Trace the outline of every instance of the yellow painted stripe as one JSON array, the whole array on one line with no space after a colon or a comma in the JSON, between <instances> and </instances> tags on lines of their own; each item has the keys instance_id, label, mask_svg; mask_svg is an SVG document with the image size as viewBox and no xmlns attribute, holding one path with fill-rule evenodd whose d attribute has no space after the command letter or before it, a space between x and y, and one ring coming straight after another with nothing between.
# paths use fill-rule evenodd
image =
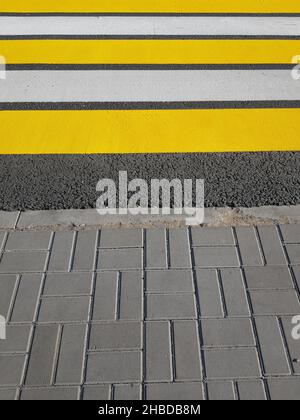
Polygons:
<instances>
[{"instance_id":1,"label":"yellow painted stripe","mask_svg":"<svg viewBox=\"0 0 300 420\"><path fill-rule=\"evenodd\" d=\"M300 13L300 7L299 0L198 0L1 0L0 12L16 12L39 13L49 12L66 13L72 12L85 13L161 13L263 13Z\"/></svg>"},{"instance_id":2,"label":"yellow painted stripe","mask_svg":"<svg viewBox=\"0 0 300 420\"><path fill-rule=\"evenodd\" d=\"M1 40L0 45L0 55L4 56L8 64L44 63L67 64L224 64L291 63L293 57L300 53L300 40L5 40Z\"/></svg>"},{"instance_id":3,"label":"yellow painted stripe","mask_svg":"<svg viewBox=\"0 0 300 420\"><path fill-rule=\"evenodd\" d=\"M228 109L206 110L146 110L128 111L106 110L84 111L0 111L0 154L46 154L125 153L206 152L278 151L300 150L299 124L300 116L300 109Z\"/></svg>"}]
</instances>

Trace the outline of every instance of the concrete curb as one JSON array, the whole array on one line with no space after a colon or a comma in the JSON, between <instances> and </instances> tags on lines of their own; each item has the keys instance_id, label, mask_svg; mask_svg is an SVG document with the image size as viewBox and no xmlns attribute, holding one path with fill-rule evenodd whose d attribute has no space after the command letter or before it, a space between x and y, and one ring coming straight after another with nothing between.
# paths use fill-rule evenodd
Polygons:
<instances>
[{"instance_id":1,"label":"concrete curb","mask_svg":"<svg viewBox=\"0 0 300 420\"><path fill-rule=\"evenodd\" d=\"M137 216L99 216L95 209L87 209L85 210L61 210L39 211L13 212L0 212L0 229L17 230L77 230L102 228L159 227L181 227L186 225L184 216L153 216L149 215ZM300 205L295 206L271 206L252 208L207 208L205 211L205 221L203 225L209 227L232 226L243 226L281 224L300 224Z\"/></svg>"}]
</instances>

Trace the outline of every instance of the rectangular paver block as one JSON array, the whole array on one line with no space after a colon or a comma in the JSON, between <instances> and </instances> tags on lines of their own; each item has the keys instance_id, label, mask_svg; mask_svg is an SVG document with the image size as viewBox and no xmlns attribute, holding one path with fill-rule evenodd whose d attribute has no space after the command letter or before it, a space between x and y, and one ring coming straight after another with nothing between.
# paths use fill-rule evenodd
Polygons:
<instances>
[{"instance_id":1,"label":"rectangular paver block","mask_svg":"<svg viewBox=\"0 0 300 420\"><path fill-rule=\"evenodd\" d=\"M165 229L158 229L152 228L154 229L146 229L146 247L145 252L146 268L166 268L168 263L167 264L166 245L166 233Z\"/></svg>"},{"instance_id":2,"label":"rectangular paver block","mask_svg":"<svg viewBox=\"0 0 300 420\"><path fill-rule=\"evenodd\" d=\"M252 348L234 348L232 349L214 349L205 351L205 361L207 377L210 379L217 379L226 378L230 379L241 378L253 378L260 377L260 372L257 351Z\"/></svg>"},{"instance_id":3,"label":"rectangular paver block","mask_svg":"<svg viewBox=\"0 0 300 420\"><path fill-rule=\"evenodd\" d=\"M131 384L118 385L120 384L114 386L114 400L129 401L133 401L140 400L141 398L141 385Z\"/></svg>"},{"instance_id":4,"label":"rectangular paver block","mask_svg":"<svg viewBox=\"0 0 300 420\"><path fill-rule=\"evenodd\" d=\"M220 272L221 278L224 294L227 312L229 316L249 316L250 314L245 287L244 286L241 270L237 269L221 269Z\"/></svg>"},{"instance_id":5,"label":"rectangular paver block","mask_svg":"<svg viewBox=\"0 0 300 420\"><path fill-rule=\"evenodd\" d=\"M62 333L57 363L57 367L55 383L60 384L81 384L84 347L86 334L86 325L64 325L62 328Z\"/></svg>"},{"instance_id":6,"label":"rectangular paver block","mask_svg":"<svg viewBox=\"0 0 300 420\"><path fill-rule=\"evenodd\" d=\"M208 268L215 267L239 267L239 262L236 248L232 246L232 247L225 246L223 247L219 247L207 247L193 248L194 257L195 261L195 266L198 267Z\"/></svg>"},{"instance_id":7,"label":"rectangular paver block","mask_svg":"<svg viewBox=\"0 0 300 420\"><path fill-rule=\"evenodd\" d=\"M98 252L97 269L113 270L142 269L142 250L137 248L131 248L127 249L100 249Z\"/></svg>"},{"instance_id":8,"label":"rectangular paver block","mask_svg":"<svg viewBox=\"0 0 300 420\"><path fill-rule=\"evenodd\" d=\"M198 323L194 321L175 321L173 325L174 341L175 363L175 374L177 380L201 380L202 376L201 369L199 345Z\"/></svg>"},{"instance_id":9,"label":"rectangular paver block","mask_svg":"<svg viewBox=\"0 0 300 420\"><path fill-rule=\"evenodd\" d=\"M51 233L49 232L11 232L8 237L5 248L7 250L48 250L49 246L50 237Z\"/></svg>"},{"instance_id":10,"label":"rectangular paver block","mask_svg":"<svg viewBox=\"0 0 300 420\"><path fill-rule=\"evenodd\" d=\"M16 322L32 322L34 318L39 296L42 279L42 274L27 274L21 276L20 282L17 293L15 302L13 308L12 316L11 317L11 321Z\"/></svg>"},{"instance_id":11,"label":"rectangular paver block","mask_svg":"<svg viewBox=\"0 0 300 420\"><path fill-rule=\"evenodd\" d=\"M86 382L89 383L101 382L105 383L124 382L141 382L141 353L137 351L132 351L130 352L126 351L118 352L105 352L89 354L88 356L87 365Z\"/></svg>"},{"instance_id":12,"label":"rectangular paver block","mask_svg":"<svg viewBox=\"0 0 300 420\"><path fill-rule=\"evenodd\" d=\"M146 388L146 400L165 400L170 401L191 400L195 401L203 399L203 393L202 386L201 382L195 383L188 382L190 383L158 383L148 384Z\"/></svg>"},{"instance_id":13,"label":"rectangular paver block","mask_svg":"<svg viewBox=\"0 0 300 420\"><path fill-rule=\"evenodd\" d=\"M10 307L12 299L15 286L16 285L17 277L16 275L0 275L0 292L1 290L0 297L0 314L6 318L7 320L8 311Z\"/></svg>"},{"instance_id":14,"label":"rectangular paver block","mask_svg":"<svg viewBox=\"0 0 300 420\"><path fill-rule=\"evenodd\" d=\"M108 323L94 324L91 327L89 348L90 350L127 349L140 349L142 346L142 324L139 322L112 322Z\"/></svg>"},{"instance_id":15,"label":"rectangular paver block","mask_svg":"<svg viewBox=\"0 0 300 420\"><path fill-rule=\"evenodd\" d=\"M34 333L34 337L26 377L25 385L50 385L52 376L55 353L58 335L58 326L54 325L52 326L37 326Z\"/></svg>"},{"instance_id":16,"label":"rectangular paver block","mask_svg":"<svg viewBox=\"0 0 300 420\"><path fill-rule=\"evenodd\" d=\"M0 229L11 229L15 228L17 221L19 217L19 212L0 211Z\"/></svg>"},{"instance_id":17,"label":"rectangular paver block","mask_svg":"<svg viewBox=\"0 0 300 420\"><path fill-rule=\"evenodd\" d=\"M120 282L118 315L119 319L124 320L139 320L143 319L143 292L142 271L133 271L131 272L122 272L120 278Z\"/></svg>"},{"instance_id":18,"label":"rectangular paver block","mask_svg":"<svg viewBox=\"0 0 300 420\"><path fill-rule=\"evenodd\" d=\"M96 284L94 297L93 314L93 320L112 320L116 319L117 313L117 298L118 286L117 282L118 274L117 272L102 272L97 274L96 279Z\"/></svg>"},{"instance_id":19,"label":"rectangular paver block","mask_svg":"<svg viewBox=\"0 0 300 420\"><path fill-rule=\"evenodd\" d=\"M242 261L242 265L247 266L259 266L263 265L263 259L259 247L258 240L256 236L255 229L252 227L236 227L236 233L240 252Z\"/></svg>"},{"instance_id":20,"label":"rectangular paver block","mask_svg":"<svg viewBox=\"0 0 300 420\"><path fill-rule=\"evenodd\" d=\"M189 292L193 293L194 289L193 282L192 271L184 270L157 270L153 271L146 271L146 288L147 292L152 293L162 293L185 292Z\"/></svg>"},{"instance_id":21,"label":"rectangular paver block","mask_svg":"<svg viewBox=\"0 0 300 420\"><path fill-rule=\"evenodd\" d=\"M238 381L236 385L237 385L239 399L242 400L246 400L250 401L251 400L255 401L266 400L266 396L263 384L261 380L252 380L248 381Z\"/></svg>"},{"instance_id":22,"label":"rectangular paver block","mask_svg":"<svg viewBox=\"0 0 300 420\"><path fill-rule=\"evenodd\" d=\"M282 400L293 401L291 400L300 401L300 378L278 378L276 379L268 379L268 385L270 396L272 400Z\"/></svg>"},{"instance_id":23,"label":"rectangular paver block","mask_svg":"<svg viewBox=\"0 0 300 420\"><path fill-rule=\"evenodd\" d=\"M51 252L48 267L48 271L68 271L71 261L70 262L71 257L73 241L74 237L74 232L56 232L54 238Z\"/></svg>"},{"instance_id":24,"label":"rectangular paver block","mask_svg":"<svg viewBox=\"0 0 300 420\"><path fill-rule=\"evenodd\" d=\"M196 271L197 290L200 308L201 317L223 317L223 312L221 300L221 295L218 281L217 270L200 269Z\"/></svg>"},{"instance_id":25,"label":"rectangular paver block","mask_svg":"<svg viewBox=\"0 0 300 420\"><path fill-rule=\"evenodd\" d=\"M50 387L46 388L24 388L21 393L21 400L45 400L49 401L64 400L77 400L79 391L77 387Z\"/></svg>"},{"instance_id":26,"label":"rectangular paver block","mask_svg":"<svg viewBox=\"0 0 300 420\"><path fill-rule=\"evenodd\" d=\"M250 293L253 309L255 315L283 315L296 314L300 313L300 307L295 290L281 290L279 291L275 290L269 291L251 291Z\"/></svg>"},{"instance_id":27,"label":"rectangular paver block","mask_svg":"<svg viewBox=\"0 0 300 420\"><path fill-rule=\"evenodd\" d=\"M250 346L254 346L255 342L252 328L250 319L243 319L234 318L230 319L219 319L203 320L201 321L203 340L204 346L210 346L219 347L223 346L228 347Z\"/></svg>"},{"instance_id":28,"label":"rectangular paver block","mask_svg":"<svg viewBox=\"0 0 300 420\"><path fill-rule=\"evenodd\" d=\"M300 264L300 244L289 244L291 245L286 245L286 248L289 260L291 264Z\"/></svg>"},{"instance_id":29,"label":"rectangular paver block","mask_svg":"<svg viewBox=\"0 0 300 420\"><path fill-rule=\"evenodd\" d=\"M300 224L289 224L291 225L285 224L287 225L280 225L280 229L285 243L300 243Z\"/></svg>"},{"instance_id":30,"label":"rectangular paver block","mask_svg":"<svg viewBox=\"0 0 300 420\"><path fill-rule=\"evenodd\" d=\"M8 389L2 388L4 389L0 389L0 401L6 401L15 400L16 394L16 389L10 388L12 389Z\"/></svg>"},{"instance_id":31,"label":"rectangular paver block","mask_svg":"<svg viewBox=\"0 0 300 420\"><path fill-rule=\"evenodd\" d=\"M230 245L234 245L234 239L233 234L231 228L224 227L216 228L200 228L192 228L192 242L193 246L211 246Z\"/></svg>"},{"instance_id":32,"label":"rectangular paver block","mask_svg":"<svg viewBox=\"0 0 300 420\"><path fill-rule=\"evenodd\" d=\"M190 294L174 294L172 295L148 295L146 309L147 307L147 319L177 319L196 318L196 311L194 295Z\"/></svg>"},{"instance_id":33,"label":"rectangular paver block","mask_svg":"<svg viewBox=\"0 0 300 420\"><path fill-rule=\"evenodd\" d=\"M258 230L260 239L262 246L265 259L267 264L274 265L285 265L287 262L284 254L283 247L281 243L279 235L275 226L258 226Z\"/></svg>"},{"instance_id":34,"label":"rectangular paver block","mask_svg":"<svg viewBox=\"0 0 300 420\"><path fill-rule=\"evenodd\" d=\"M189 248L188 231L187 229L169 229L169 248L170 268L191 268L191 260Z\"/></svg>"},{"instance_id":35,"label":"rectangular paver block","mask_svg":"<svg viewBox=\"0 0 300 420\"><path fill-rule=\"evenodd\" d=\"M93 270L94 268L96 241L97 231L83 231L81 232L77 232L77 234L74 253L72 267L73 270Z\"/></svg>"},{"instance_id":36,"label":"rectangular paver block","mask_svg":"<svg viewBox=\"0 0 300 420\"><path fill-rule=\"evenodd\" d=\"M257 331L259 340L260 347L263 359L264 370L266 375L289 374L290 372L286 353L285 352L284 346L279 327L278 320L274 317L258 317L255 321Z\"/></svg>"},{"instance_id":37,"label":"rectangular paver block","mask_svg":"<svg viewBox=\"0 0 300 420\"><path fill-rule=\"evenodd\" d=\"M100 239L99 248L123 248L132 247L137 248L143 246L143 238L142 229L103 229L100 233Z\"/></svg>"},{"instance_id":38,"label":"rectangular paver block","mask_svg":"<svg viewBox=\"0 0 300 420\"><path fill-rule=\"evenodd\" d=\"M245 268L245 274L247 285L249 289L283 289L294 288L292 280L288 267L282 266L266 266L264 267L249 267Z\"/></svg>"},{"instance_id":39,"label":"rectangular paver block","mask_svg":"<svg viewBox=\"0 0 300 420\"><path fill-rule=\"evenodd\" d=\"M95 385L91 386L85 386L83 390L82 400L86 400L94 401L105 400L109 400L110 398L110 386L108 385Z\"/></svg>"},{"instance_id":40,"label":"rectangular paver block","mask_svg":"<svg viewBox=\"0 0 300 420\"><path fill-rule=\"evenodd\" d=\"M21 380L22 373L24 368L25 359L25 355L0 355L0 385L8 385L6 386L15 385L19 385Z\"/></svg>"},{"instance_id":41,"label":"rectangular paver block","mask_svg":"<svg viewBox=\"0 0 300 420\"><path fill-rule=\"evenodd\" d=\"M165 321L161 322L147 322L145 325L145 332L146 350L145 354L146 360L146 381L150 382L153 381L171 381L172 379L171 362L172 358L171 351L171 336L170 324Z\"/></svg>"},{"instance_id":42,"label":"rectangular paver block","mask_svg":"<svg viewBox=\"0 0 300 420\"><path fill-rule=\"evenodd\" d=\"M208 399L211 401L224 401L235 400L234 388L234 384L231 382L227 382L223 381L225 382L209 382L207 385Z\"/></svg>"},{"instance_id":43,"label":"rectangular paver block","mask_svg":"<svg viewBox=\"0 0 300 420\"><path fill-rule=\"evenodd\" d=\"M82 297L60 297L46 298L42 299L38 319L41 322L56 322L79 321L86 321L88 317L88 313L90 301L90 298L84 296Z\"/></svg>"},{"instance_id":44,"label":"rectangular paver block","mask_svg":"<svg viewBox=\"0 0 300 420\"><path fill-rule=\"evenodd\" d=\"M31 327L30 325L7 325L6 330L6 340L0 340L0 353L7 352L25 352L27 351ZM1 371L0 374L1 376Z\"/></svg>"},{"instance_id":45,"label":"rectangular paver block","mask_svg":"<svg viewBox=\"0 0 300 420\"><path fill-rule=\"evenodd\" d=\"M47 256L47 252L37 251L30 252L24 251L16 251L12 252L5 252L2 257L0 264L0 272L7 273L13 273L36 272L43 272L45 269L45 265Z\"/></svg>"},{"instance_id":46,"label":"rectangular paver block","mask_svg":"<svg viewBox=\"0 0 300 420\"><path fill-rule=\"evenodd\" d=\"M43 291L43 296L65 296L86 295L90 295L92 283L93 273L51 273L47 274Z\"/></svg>"}]
</instances>

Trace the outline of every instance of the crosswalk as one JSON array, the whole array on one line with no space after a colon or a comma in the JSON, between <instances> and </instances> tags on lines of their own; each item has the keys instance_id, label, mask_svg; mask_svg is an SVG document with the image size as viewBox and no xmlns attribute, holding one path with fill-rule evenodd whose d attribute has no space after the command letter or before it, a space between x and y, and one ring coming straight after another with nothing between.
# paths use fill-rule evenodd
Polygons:
<instances>
[{"instance_id":1,"label":"crosswalk","mask_svg":"<svg viewBox=\"0 0 300 420\"><path fill-rule=\"evenodd\" d=\"M6 80L0 80L0 154L173 153L269 151L295 151L300 149L299 127L300 113L300 79L291 76L300 54L300 0L167 0L0 0L0 55L6 61Z\"/></svg>"}]
</instances>

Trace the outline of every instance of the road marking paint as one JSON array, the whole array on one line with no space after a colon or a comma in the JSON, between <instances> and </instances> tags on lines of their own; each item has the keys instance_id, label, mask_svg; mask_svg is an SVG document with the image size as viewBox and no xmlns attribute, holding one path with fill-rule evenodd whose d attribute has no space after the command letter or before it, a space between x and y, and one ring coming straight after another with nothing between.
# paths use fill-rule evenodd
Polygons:
<instances>
[{"instance_id":1,"label":"road marking paint","mask_svg":"<svg viewBox=\"0 0 300 420\"><path fill-rule=\"evenodd\" d=\"M206 16L172 17L150 16L146 17L140 16L128 16L124 17L114 16L104 16L100 17L90 16L83 17L61 16L14 17L2 16L0 20L0 36L61 35L101 35L105 36L114 35L123 35L166 36L170 35L177 36L225 35L264 36L300 36L300 17L216 17Z\"/></svg>"},{"instance_id":2,"label":"road marking paint","mask_svg":"<svg viewBox=\"0 0 300 420\"><path fill-rule=\"evenodd\" d=\"M179 70L174 71L168 70L159 71L143 70L84 70L66 71L62 70L52 71L25 71L7 71L6 82L1 85L0 94L0 102L144 102L216 101L265 101L300 100L300 83L292 78L290 70Z\"/></svg>"},{"instance_id":3,"label":"road marking paint","mask_svg":"<svg viewBox=\"0 0 300 420\"><path fill-rule=\"evenodd\" d=\"M215 0L213 1L205 0L106 0L27 0L1 0L0 12L33 13L45 13L49 12L56 13L300 13L300 7L299 0L233 0Z\"/></svg>"},{"instance_id":4,"label":"road marking paint","mask_svg":"<svg viewBox=\"0 0 300 420\"><path fill-rule=\"evenodd\" d=\"M0 154L39 154L132 153L240 152L245 151L287 151L300 149L299 125L300 109L216 109L204 110L195 110L84 111L0 111Z\"/></svg>"},{"instance_id":5,"label":"road marking paint","mask_svg":"<svg viewBox=\"0 0 300 420\"><path fill-rule=\"evenodd\" d=\"M257 64L261 63L280 64L286 64L291 63L292 57L300 52L300 40L8 40L0 40L0 54L6 58L7 64L35 64L39 63L50 64Z\"/></svg>"}]
</instances>

